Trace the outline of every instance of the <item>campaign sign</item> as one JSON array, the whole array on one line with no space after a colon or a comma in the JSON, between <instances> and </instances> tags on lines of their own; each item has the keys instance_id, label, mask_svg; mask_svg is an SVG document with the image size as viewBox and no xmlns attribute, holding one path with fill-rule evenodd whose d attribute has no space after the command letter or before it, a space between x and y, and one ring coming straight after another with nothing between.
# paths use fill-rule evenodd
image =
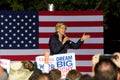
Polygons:
<instances>
[{"instance_id":1,"label":"campaign sign","mask_svg":"<svg viewBox=\"0 0 120 80\"><path fill-rule=\"evenodd\" d=\"M67 76L66 75L68 72L69 71L72 69L76 69L75 57L75 53L69 53L65 54L60 54L54 55L54 56L56 60L55 67L61 71L62 75L62 79L63 79Z\"/></svg>"},{"instance_id":2,"label":"campaign sign","mask_svg":"<svg viewBox=\"0 0 120 80\"><path fill-rule=\"evenodd\" d=\"M54 68L59 69L61 71L62 75L62 79L64 79L65 78L67 73L68 73L68 71L72 69L76 69L75 57L75 53L65 53L67 54L63 54L51 55L49 58L49 70L53 69ZM38 68L43 71L45 69L44 64L45 59L44 56L37 56L36 59L37 64L37 68Z\"/></svg>"},{"instance_id":3,"label":"campaign sign","mask_svg":"<svg viewBox=\"0 0 120 80\"><path fill-rule=\"evenodd\" d=\"M5 69L6 69L9 74L10 68L10 60L8 59L0 59L0 66L1 66Z\"/></svg>"}]
</instances>

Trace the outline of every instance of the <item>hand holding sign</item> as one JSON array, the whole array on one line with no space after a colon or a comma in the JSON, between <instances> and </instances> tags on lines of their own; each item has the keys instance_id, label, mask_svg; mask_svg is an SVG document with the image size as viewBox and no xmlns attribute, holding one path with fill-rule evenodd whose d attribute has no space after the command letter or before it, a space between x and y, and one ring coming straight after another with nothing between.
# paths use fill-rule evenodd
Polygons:
<instances>
[{"instance_id":1,"label":"hand holding sign","mask_svg":"<svg viewBox=\"0 0 120 80\"><path fill-rule=\"evenodd\" d=\"M49 59L50 53L51 52L45 51L44 55L45 57L45 64L48 64L49 63Z\"/></svg>"}]
</instances>

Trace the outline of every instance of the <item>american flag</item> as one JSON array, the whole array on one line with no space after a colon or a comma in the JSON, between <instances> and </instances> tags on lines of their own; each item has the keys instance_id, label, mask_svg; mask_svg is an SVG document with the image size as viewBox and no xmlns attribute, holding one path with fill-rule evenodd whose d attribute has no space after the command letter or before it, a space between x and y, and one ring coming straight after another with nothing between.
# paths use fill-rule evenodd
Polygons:
<instances>
[{"instance_id":1,"label":"american flag","mask_svg":"<svg viewBox=\"0 0 120 80\"><path fill-rule=\"evenodd\" d=\"M55 26L57 22L64 22L67 26L67 36L70 37L71 40L75 42L81 37L83 33L90 34L91 36L91 38L85 41L83 45L78 49L70 49L69 48L68 53L74 52L76 55L76 69L83 73L91 73L91 60L93 55L98 53L103 54L104 50L104 46L103 19L103 11L50 11L52 12L48 11L0 11L0 58L2 58L9 59L13 61L28 60L35 60L35 57L39 55L43 55L43 54L45 50L49 50L48 42L50 37L55 31Z\"/></svg>"}]
</instances>

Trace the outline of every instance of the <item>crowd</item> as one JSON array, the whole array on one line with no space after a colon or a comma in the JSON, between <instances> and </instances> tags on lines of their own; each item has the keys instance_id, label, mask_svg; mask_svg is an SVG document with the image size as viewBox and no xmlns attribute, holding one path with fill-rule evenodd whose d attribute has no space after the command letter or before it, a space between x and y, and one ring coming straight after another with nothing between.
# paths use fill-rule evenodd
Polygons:
<instances>
[{"instance_id":1,"label":"crowd","mask_svg":"<svg viewBox=\"0 0 120 80\"><path fill-rule=\"evenodd\" d=\"M53 36L50 37L49 44L50 48L50 52L46 51L45 51L44 55L45 59L44 64L44 70L41 70L36 67L36 63L35 65L32 61L28 60L21 61L17 62L12 62L10 65L10 70L9 72L1 66L0 67L0 80L62 80L62 78L61 71L59 69L55 68L51 70L49 70L49 58L50 54L52 55L62 53L67 53L67 49L69 48L76 49L80 48L80 47L84 42L84 40L86 40L90 38L90 35L86 35L85 32L82 36L81 39L79 39L76 43L70 40L68 36L66 34L66 30L67 28L65 24L63 23L57 23L55 29L56 31ZM65 79L63 80L120 80L120 52L115 52L112 57L108 56L101 57L101 55L99 54L94 55L92 59L92 74L83 74L77 70L75 69L69 70L69 71L66 75Z\"/></svg>"},{"instance_id":2,"label":"crowd","mask_svg":"<svg viewBox=\"0 0 120 80\"><path fill-rule=\"evenodd\" d=\"M46 66L45 67L43 71L37 68L33 62L28 60L21 61L19 62L15 62L11 63L10 68L10 72L8 73L1 65L0 68L0 80L62 80L61 77L61 71L59 69L55 69L49 70L49 64L48 66L50 53L47 51L46 50L44 57L45 55L45 62L44 62ZM92 72L91 76L90 74L83 74L77 70L73 69L68 72L65 79L63 80L120 80L120 53L118 52L116 52L112 55L116 57L107 57L101 58L101 55L99 54L94 55L92 59Z\"/></svg>"}]
</instances>

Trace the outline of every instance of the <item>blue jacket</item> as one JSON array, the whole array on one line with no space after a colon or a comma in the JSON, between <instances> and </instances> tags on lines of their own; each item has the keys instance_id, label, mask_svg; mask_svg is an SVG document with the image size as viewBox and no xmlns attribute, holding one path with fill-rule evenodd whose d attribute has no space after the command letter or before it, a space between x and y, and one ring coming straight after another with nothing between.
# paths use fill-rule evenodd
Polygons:
<instances>
[{"instance_id":1,"label":"blue jacket","mask_svg":"<svg viewBox=\"0 0 120 80\"><path fill-rule=\"evenodd\" d=\"M65 43L64 45L59 41L59 37L56 31L53 36L51 36L49 40L50 54L52 55L62 53L67 53L67 49L69 48L76 49L78 49L83 43L84 42L79 39L76 44L75 42L74 42L70 40ZM62 38L62 41L65 37L64 35Z\"/></svg>"}]
</instances>

